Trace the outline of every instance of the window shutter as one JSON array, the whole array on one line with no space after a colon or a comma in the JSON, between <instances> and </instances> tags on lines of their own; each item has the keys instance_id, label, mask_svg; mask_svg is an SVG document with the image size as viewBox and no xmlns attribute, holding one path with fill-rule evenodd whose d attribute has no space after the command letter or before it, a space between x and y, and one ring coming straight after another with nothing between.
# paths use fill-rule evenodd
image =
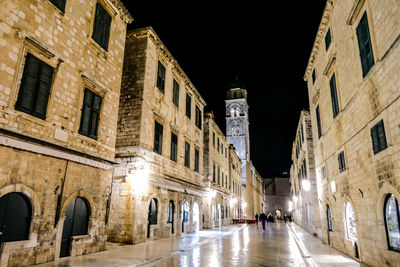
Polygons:
<instances>
[{"instance_id":1,"label":"window shutter","mask_svg":"<svg viewBox=\"0 0 400 267\"><path fill-rule=\"evenodd\" d=\"M333 116L334 118L338 115L339 111L338 99L337 92L336 83L335 74L333 74L330 80L330 84L331 98L332 104Z\"/></svg>"},{"instance_id":2,"label":"window shutter","mask_svg":"<svg viewBox=\"0 0 400 267\"><path fill-rule=\"evenodd\" d=\"M54 69L50 66L42 62L40 72L39 82L37 90L36 100L36 104L34 110L34 111L37 115L43 119L45 119L46 114L49 95L50 90L51 86Z\"/></svg>"},{"instance_id":3,"label":"window shutter","mask_svg":"<svg viewBox=\"0 0 400 267\"><path fill-rule=\"evenodd\" d=\"M367 14L365 12L363 16L364 17L362 17L358 26L357 27L357 35L360 55L363 74L363 77L365 77L369 71L372 66L374 65L374 61L372 47L369 30Z\"/></svg>"},{"instance_id":4,"label":"window shutter","mask_svg":"<svg viewBox=\"0 0 400 267\"><path fill-rule=\"evenodd\" d=\"M39 75L40 69L40 60L30 54L27 54L24 69L23 75L22 79L16 108L26 112L31 113L34 106L36 93L35 93Z\"/></svg>"},{"instance_id":5,"label":"window shutter","mask_svg":"<svg viewBox=\"0 0 400 267\"><path fill-rule=\"evenodd\" d=\"M80 132L83 134L87 136L89 135L90 125L92 109L93 94L88 90L86 88L84 96L84 101L82 110L82 114Z\"/></svg>"},{"instance_id":6,"label":"window shutter","mask_svg":"<svg viewBox=\"0 0 400 267\"><path fill-rule=\"evenodd\" d=\"M319 139L322 135L321 123L320 118L320 114L319 105L317 105L316 110L317 127L318 133L318 137Z\"/></svg>"},{"instance_id":7,"label":"window shutter","mask_svg":"<svg viewBox=\"0 0 400 267\"><path fill-rule=\"evenodd\" d=\"M380 150L382 150L386 148L387 146L385 133L383 121L382 120L379 124L377 133L379 141L380 146Z\"/></svg>"},{"instance_id":8,"label":"window shutter","mask_svg":"<svg viewBox=\"0 0 400 267\"><path fill-rule=\"evenodd\" d=\"M378 133L376 129L376 127L372 127L374 128L371 128L371 135L373 147L373 150L374 154L378 153L379 151L379 144Z\"/></svg>"},{"instance_id":9,"label":"window shutter","mask_svg":"<svg viewBox=\"0 0 400 267\"><path fill-rule=\"evenodd\" d=\"M91 120L91 127L90 134L92 138L97 138L98 130L98 126L100 113L102 98L99 96L94 94L93 103L92 115Z\"/></svg>"},{"instance_id":10,"label":"window shutter","mask_svg":"<svg viewBox=\"0 0 400 267\"><path fill-rule=\"evenodd\" d=\"M111 22L112 18L99 2L96 5L96 11L94 24L93 29L92 39L97 42L100 46L106 50L108 50L108 44L110 32Z\"/></svg>"}]
</instances>

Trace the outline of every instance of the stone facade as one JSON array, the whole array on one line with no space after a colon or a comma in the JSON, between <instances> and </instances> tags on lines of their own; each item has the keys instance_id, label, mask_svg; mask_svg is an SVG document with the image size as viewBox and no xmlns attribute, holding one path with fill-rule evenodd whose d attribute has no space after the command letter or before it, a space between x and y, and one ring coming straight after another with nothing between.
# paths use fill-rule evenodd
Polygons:
<instances>
[{"instance_id":1,"label":"stone facade","mask_svg":"<svg viewBox=\"0 0 400 267\"><path fill-rule=\"evenodd\" d=\"M127 37L121 93L116 148L116 159L120 164L114 175L109 227L109 240L124 243L139 243L195 231L203 228L204 203L206 193L203 175L204 170L203 157L203 109L206 104L186 75L156 34L150 27L129 32Z\"/></svg>"},{"instance_id":2,"label":"stone facade","mask_svg":"<svg viewBox=\"0 0 400 267\"><path fill-rule=\"evenodd\" d=\"M387 211L388 200L394 201L400 199L399 150L400 144L399 140L400 78L399 72L400 50L400 20L400 6L398 1L384 0L374 0L334 1L328 0L304 77L308 85L314 145L314 150L323 241L337 249L367 264L374 266L399 266L400 260L396 235L399 231L396 216L398 212L394 207L394 217Z\"/></svg>"},{"instance_id":3,"label":"stone facade","mask_svg":"<svg viewBox=\"0 0 400 267\"><path fill-rule=\"evenodd\" d=\"M312 132L310 112L303 110L300 115L299 123L297 128L295 141L293 142L292 155L292 163L290 177L291 194L292 198L293 218L296 223L301 226L309 232L313 234L317 234L321 235L318 198L317 197L317 186L314 162L314 152L312 136Z\"/></svg>"},{"instance_id":4,"label":"stone facade","mask_svg":"<svg viewBox=\"0 0 400 267\"><path fill-rule=\"evenodd\" d=\"M242 200L241 199L242 194L241 173L241 163L240 159L236 153L235 148L227 140L224 135L215 122L213 113L206 113L204 123L204 170L205 182L209 188L209 206L206 214L204 228L212 228L233 223L231 218L238 218L240 214Z\"/></svg>"},{"instance_id":5,"label":"stone facade","mask_svg":"<svg viewBox=\"0 0 400 267\"><path fill-rule=\"evenodd\" d=\"M290 195L290 191L289 178L263 178L264 186L264 198L265 206L263 210L266 214L270 213L276 216L282 216L286 214L291 214L289 207Z\"/></svg>"},{"instance_id":6,"label":"stone facade","mask_svg":"<svg viewBox=\"0 0 400 267\"><path fill-rule=\"evenodd\" d=\"M105 225L107 200L111 183L122 69L126 32L126 25L133 20L120 1L102 0L66 1L65 8L53 5L51 1L12 0L0 2L0 44L2 52L0 58L1 73L0 80L0 202L11 207L16 203L12 198L25 199L27 215L27 236L13 239L13 235L23 233L22 229L8 230L21 222L11 218L10 213L1 213L8 224L1 225L0 250L0 266L23 266L57 260L60 256L60 250L65 249L67 255L80 255L104 250L107 236ZM95 138L80 133L83 102L86 89L97 95L103 101L97 113L99 117ZM87 208L86 231L82 230L79 236L67 236L67 246L62 247L63 232L66 228L65 215L68 209L76 210L71 204L79 200ZM110 33L106 50L92 39L96 10L99 4L111 18ZM33 88L37 88L34 110L23 101L32 101L27 92ZM74 218L67 217L68 222L77 223ZM41 69L35 68L34 64L39 64ZM38 79L34 85L32 79ZM43 79L50 76L50 81Z\"/></svg>"}]
</instances>

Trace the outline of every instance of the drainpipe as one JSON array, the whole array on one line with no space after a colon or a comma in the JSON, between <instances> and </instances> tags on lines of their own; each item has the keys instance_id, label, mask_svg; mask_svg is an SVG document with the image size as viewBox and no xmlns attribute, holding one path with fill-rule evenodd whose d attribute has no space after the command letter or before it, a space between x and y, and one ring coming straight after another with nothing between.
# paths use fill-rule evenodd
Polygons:
<instances>
[{"instance_id":1,"label":"drainpipe","mask_svg":"<svg viewBox=\"0 0 400 267\"><path fill-rule=\"evenodd\" d=\"M61 187L60 192L57 198L57 204L55 216L54 228L56 228L57 224L59 220L61 208L61 204L64 188L66 177L69 161L68 159L66 162L65 172L64 173L64 177L61 181Z\"/></svg>"},{"instance_id":2,"label":"drainpipe","mask_svg":"<svg viewBox=\"0 0 400 267\"><path fill-rule=\"evenodd\" d=\"M105 225L109 224L108 223L109 215L110 206L111 202L112 191L113 187L113 183L114 177L115 168L114 166L112 174L112 178L109 192L106 204L106 208L105 221Z\"/></svg>"}]
</instances>

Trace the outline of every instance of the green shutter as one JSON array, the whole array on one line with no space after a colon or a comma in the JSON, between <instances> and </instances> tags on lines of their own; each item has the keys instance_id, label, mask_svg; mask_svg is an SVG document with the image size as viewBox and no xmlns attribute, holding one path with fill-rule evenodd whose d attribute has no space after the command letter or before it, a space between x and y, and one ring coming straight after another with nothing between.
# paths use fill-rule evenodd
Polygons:
<instances>
[{"instance_id":1,"label":"green shutter","mask_svg":"<svg viewBox=\"0 0 400 267\"><path fill-rule=\"evenodd\" d=\"M112 18L111 17L101 4L97 3L96 6L96 11L93 29L92 39L95 41L103 48L107 51L108 49L110 30Z\"/></svg>"},{"instance_id":2,"label":"green shutter","mask_svg":"<svg viewBox=\"0 0 400 267\"><path fill-rule=\"evenodd\" d=\"M374 154L378 153L379 151L379 146L378 133L376 129L376 127L372 127L374 128L371 128L371 137L373 146L373 150Z\"/></svg>"},{"instance_id":3,"label":"green shutter","mask_svg":"<svg viewBox=\"0 0 400 267\"><path fill-rule=\"evenodd\" d=\"M338 114L339 112L338 98L337 94L337 90L336 83L335 74L333 74L330 80L330 84L331 98L333 114L334 119Z\"/></svg>"},{"instance_id":4,"label":"green shutter","mask_svg":"<svg viewBox=\"0 0 400 267\"><path fill-rule=\"evenodd\" d=\"M53 75L54 69L50 66L42 62L40 71L40 75L37 88L36 101L34 109L35 114L44 119L45 119L47 108L49 95L52 82Z\"/></svg>"},{"instance_id":5,"label":"green shutter","mask_svg":"<svg viewBox=\"0 0 400 267\"><path fill-rule=\"evenodd\" d=\"M367 14L366 15L366 11L360 21L359 25L357 27L357 36L358 40L359 48L361 63L362 67L363 77L365 77L371 68L374 64L373 52L372 47L369 30Z\"/></svg>"}]
</instances>

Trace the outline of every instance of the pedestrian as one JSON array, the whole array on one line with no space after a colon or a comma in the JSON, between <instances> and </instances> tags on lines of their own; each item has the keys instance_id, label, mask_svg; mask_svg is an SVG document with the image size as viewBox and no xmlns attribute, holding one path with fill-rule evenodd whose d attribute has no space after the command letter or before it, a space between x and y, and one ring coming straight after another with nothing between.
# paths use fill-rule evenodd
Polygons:
<instances>
[{"instance_id":1,"label":"pedestrian","mask_svg":"<svg viewBox=\"0 0 400 267\"><path fill-rule=\"evenodd\" d=\"M255 215L256 225L258 225L259 215L256 213Z\"/></svg>"},{"instance_id":2,"label":"pedestrian","mask_svg":"<svg viewBox=\"0 0 400 267\"><path fill-rule=\"evenodd\" d=\"M259 217L259 218L261 221L263 230L265 230L265 222L267 218L265 214L263 213L261 213Z\"/></svg>"},{"instance_id":3,"label":"pedestrian","mask_svg":"<svg viewBox=\"0 0 400 267\"><path fill-rule=\"evenodd\" d=\"M270 212L267 217L267 221L269 226L269 230L270 228L272 231L272 227L274 222L274 218L272 214Z\"/></svg>"}]
</instances>

